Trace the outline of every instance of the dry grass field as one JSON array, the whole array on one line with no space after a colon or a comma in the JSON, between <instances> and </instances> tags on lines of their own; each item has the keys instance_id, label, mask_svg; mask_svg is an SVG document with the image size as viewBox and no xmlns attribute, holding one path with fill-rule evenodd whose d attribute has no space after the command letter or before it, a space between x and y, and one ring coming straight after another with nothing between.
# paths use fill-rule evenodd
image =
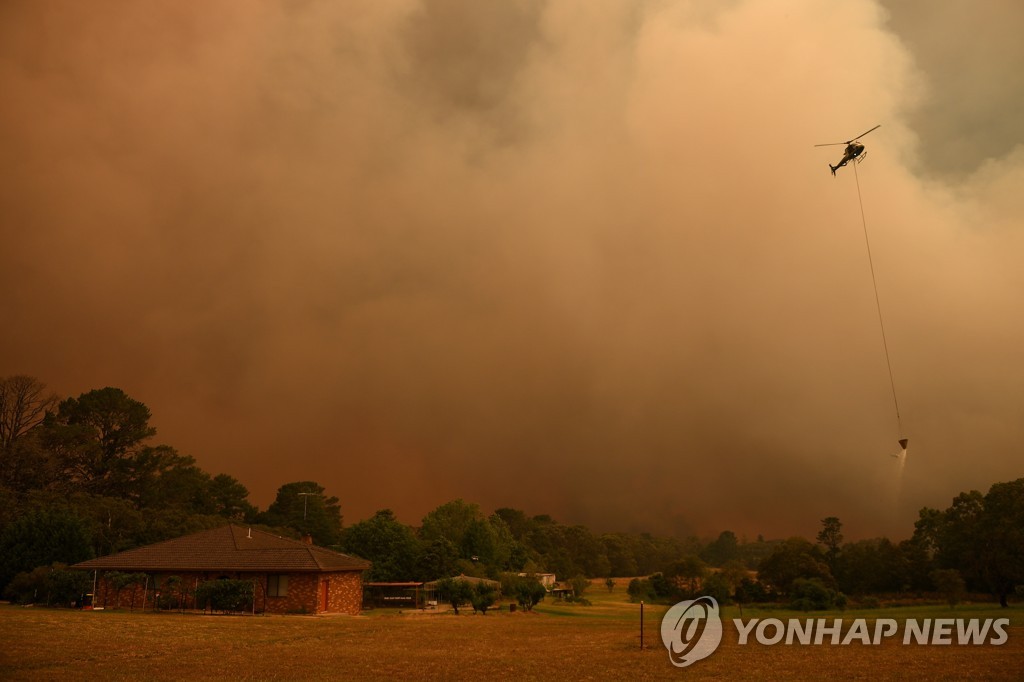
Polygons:
<instances>
[{"instance_id":1,"label":"dry grass field","mask_svg":"<svg viewBox=\"0 0 1024 682\"><path fill-rule=\"evenodd\" d=\"M734 607L722 613L727 622L722 645L712 656L684 669L672 667L658 633L663 608L646 608L646 651L639 648L639 606L627 603L621 587L614 594L594 585L591 606L541 604L536 613L493 611L486 616L377 610L358 617L258 616L210 616L169 613L92 612L0 606L0 679L7 680L404 680L503 679L516 680L809 680L832 679L865 680L1019 680L1024 678L1024 610L1019 606L1005 610L984 606L892 608L840 614L845 618L932 618L1011 617L1008 642L1001 646L903 646L898 639L875 646L765 646L754 643L741 647L730 619L740 616ZM746 611L744 617L804 618L807 613Z\"/></svg>"}]
</instances>

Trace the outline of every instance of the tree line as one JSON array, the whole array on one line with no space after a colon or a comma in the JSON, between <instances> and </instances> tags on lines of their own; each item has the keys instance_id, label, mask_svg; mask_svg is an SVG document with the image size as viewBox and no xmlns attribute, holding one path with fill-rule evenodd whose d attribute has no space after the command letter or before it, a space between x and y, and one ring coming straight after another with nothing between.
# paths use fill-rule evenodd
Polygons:
<instances>
[{"instance_id":1,"label":"tree line","mask_svg":"<svg viewBox=\"0 0 1024 682\"><path fill-rule=\"evenodd\" d=\"M554 573L561 579L648 576L632 582L629 593L636 599L671 601L702 593L733 601L783 601L804 609L841 605L848 596L870 603L870 595L900 595L942 592L951 602L966 591L991 593L1005 606L1024 582L1024 479L993 485L988 493L962 492L946 510L922 508L911 537L898 543L885 538L845 542L839 518L827 517L814 541L804 538L746 541L727 529L713 539L660 537L645 533L595 533L585 526L561 524L550 516L504 507L486 515L479 505L458 498L427 513L417 527L400 522L389 508L344 527L340 501L313 480L284 483L265 511L250 503L246 487L228 473L208 474L194 459L165 444L155 444L149 408L115 388L102 388L61 400L33 376L0 377L0 592L13 585L18 593L68 592L63 565L156 542L231 522L251 524L291 538L309 534L317 544L370 560L369 581L428 581L460 574L497 579L508 573Z\"/></svg>"},{"instance_id":2,"label":"tree line","mask_svg":"<svg viewBox=\"0 0 1024 682\"><path fill-rule=\"evenodd\" d=\"M19 375L0 378L0 593L13 582L38 593L40 576L60 575L64 565L157 542L232 522L248 524L294 538L309 534L316 544L360 556L374 562L368 580L431 580L461 574L495 578L507 571L553 572L565 577L580 575L631 575L659 570L675 556L695 550L695 539L659 538L646 534L595 534L582 525L562 525L547 515L530 516L516 509L500 509L486 516L478 505L456 499L428 513L418 527L402 524L386 509L359 523L344 528L340 501L313 480L281 484L274 501L264 511L251 504L247 488L227 472L213 475L203 470L193 457L157 441L149 407L117 388L106 387L61 400L37 378ZM31 573L40 566L51 570Z\"/></svg>"},{"instance_id":3,"label":"tree line","mask_svg":"<svg viewBox=\"0 0 1024 682\"><path fill-rule=\"evenodd\" d=\"M921 508L911 537L896 543L884 537L843 543L842 523L837 517L824 518L814 542L798 536L772 543L771 549L752 567L740 554L732 541L721 543L730 533L720 535L714 561L708 562L710 544L703 554L683 557L649 578L633 580L628 588L633 599L673 602L707 593L723 602L780 602L802 610L843 607L851 597L863 606L877 605L879 599L938 595L954 606L969 593L990 595L1006 608L1011 597L1024 597L1024 478L993 485L985 495L975 490L959 494L947 509Z\"/></svg>"}]
</instances>

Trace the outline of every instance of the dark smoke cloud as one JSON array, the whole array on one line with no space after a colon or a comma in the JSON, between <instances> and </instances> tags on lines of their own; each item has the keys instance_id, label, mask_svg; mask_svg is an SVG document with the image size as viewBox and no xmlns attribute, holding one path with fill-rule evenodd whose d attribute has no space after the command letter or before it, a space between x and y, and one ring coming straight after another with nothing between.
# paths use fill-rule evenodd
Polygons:
<instances>
[{"instance_id":1,"label":"dark smoke cloud","mask_svg":"<svg viewBox=\"0 0 1024 682\"><path fill-rule=\"evenodd\" d=\"M1018 3L993 3L982 10L966 3L945 3L940 6L920 0L886 0L883 4L889 12L889 24L904 42L922 69L923 92L920 102L909 110L908 120L921 140L919 168L924 173L959 180L989 160L1000 159L1024 141L1024 120L1012 113L1024 110L1024 76L1012 65L1024 63L1024 44L1018 38L1024 19L1024 7Z\"/></svg>"},{"instance_id":2,"label":"dark smoke cloud","mask_svg":"<svg viewBox=\"0 0 1024 682\"><path fill-rule=\"evenodd\" d=\"M314 479L341 498L349 521L389 506L408 522L455 496L595 526L668 532L813 533L820 517L840 515L850 536L908 533L920 505L944 505L961 489L1019 477L1021 387L1019 273L1022 153L1007 143L1000 156L963 130L958 139L970 148L956 184L925 179L943 163L922 151L921 121L963 122L935 108L928 87L965 80L961 73L933 71L900 30L902 18L872 3L762 2L468 3L445 0L329 4L122 3L111 0L86 5L9 2L0 9L0 143L7 160L0 190L0 284L6 294L3 374L31 372L67 395L114 384L152 408L160 439L196 456L205 469L237 475L264 506L283 482ZM909 459L901 482L892 458L898 432L851 167L828 175L842 148L814 149L877 124L859 173ZM1017 78L1008 62L985 62L988 83Z\"/></svg>"}]
</instances>

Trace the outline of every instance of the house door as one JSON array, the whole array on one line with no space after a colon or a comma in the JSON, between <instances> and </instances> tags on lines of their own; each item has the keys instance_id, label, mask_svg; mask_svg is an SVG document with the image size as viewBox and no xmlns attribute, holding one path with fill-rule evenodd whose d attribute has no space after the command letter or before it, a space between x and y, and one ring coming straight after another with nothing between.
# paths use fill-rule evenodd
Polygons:
<instances>
[{"instance_id":1,"label":"house door","mask_svg":"<svg viewBox=\"0 0 1024 682\"><path fill-rule=\"evenodd\" d=\"M329 593L330 579L325 579L323 583L322 606L321 610L325 612L329 610Z\"/></svg>"}]
</instances>

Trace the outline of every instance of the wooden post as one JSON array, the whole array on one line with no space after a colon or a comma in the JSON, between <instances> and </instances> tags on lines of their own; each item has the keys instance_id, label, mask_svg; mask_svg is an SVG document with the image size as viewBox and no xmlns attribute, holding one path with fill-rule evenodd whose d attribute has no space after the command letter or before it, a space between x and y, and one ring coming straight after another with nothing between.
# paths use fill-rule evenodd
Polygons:
<instances>
[{"instance_id":1,"label":"wooden post","mask_svg":"<svg viewBox=\"0 0 1024 682\"><path fill-rule=\"evenodd\" d=\"M645 645L644 640L644 601L641 600L640 605L640 647L642 651Z\"/></svg>"}]
</instances>

